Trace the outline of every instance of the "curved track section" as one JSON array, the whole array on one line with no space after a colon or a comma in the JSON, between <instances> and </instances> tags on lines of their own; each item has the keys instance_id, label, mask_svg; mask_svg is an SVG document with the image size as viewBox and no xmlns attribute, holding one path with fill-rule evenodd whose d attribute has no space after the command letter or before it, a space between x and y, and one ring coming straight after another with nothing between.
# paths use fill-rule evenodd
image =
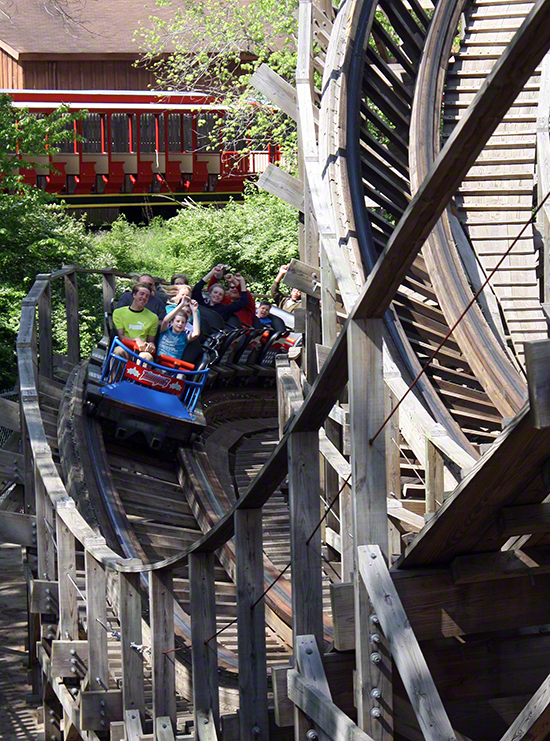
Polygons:
<instances>
[{"instance_id":1,"label":"curved track section","mask_svg":"<svg viewBox=\"0 0 550 741\"><path fill-rule=\"evenodd\" d=\"M67 381L58 421L61 463L68 489L93 523L97 522L112 548L127 558L138 558L144 563L153 564L184 552L223 517L270 455L278 438L277 406L274 391L250 389L215 391L204 396L203 405L208 427L195 443L163 456L105 437L99 423L86 415L83 409L85 366L79 366ZM288 502L283 492L277 491L263 509L265 588L271 587L265 597L267 657L268 666L287 661L292 641L290 572L280 579L281 572L290 562ZM237 651L235 575L236 556L234 543L231 539L219 550L216 571L216 594L219 661L228 702L233 696L236 680L230 676L238 669ZM175 616L176 634L179 638L178 659L189 671L191 634L189 611L189 582L188 565L184 560L174 572ZM328 643L333 639L328 590L330 579L326 575L325 635ZM142 574L141 589L148 590L147 578Z\"/></svg>"},{"instance_id":2,"label":"curved track section","mask_svg":"<svg viewBox=\"0 0 550 741\"><path fill-rule=\"evenodd\" d=\"M439 73L449 57L461 8L454 1L439 3L435 12L416 86L411 139L411 155L412 189L416 191L432 164L439 149L439 132L433 122L440 120L443 85L443 78ZM503 416L513 416L525 402L526 390L525 383L511 362L497 335L488 324L479 305L474 303L454 331L454 337L464 352L472 369ZM448 211L439 221L425 245L423 252L434 287L447 321L454 325L472 298L472 292L457 249L451 228L452 215Z\"/></svg>"},{"instance_id":3,"label":"curved track section","mask_svg":"<svg viewBox=\"0 0 550 741\"><path fill-rule=\"evenodd\" d=\"M506 323L508 340L519 362L524 365L524 342L547 337L546 321L540 304L539 279L537 273L538 255L533 224L527 224L534 204L537 116L537 102L540 91L540 67L531 77L486 145L482 153L468 173L455 198L460 226L469 240L484 274L492 270L518 235L523 233L491 279L490 284L502 310ZM443 140L448 137L499 58L534 5L530 2L507 4L494 0L479 0L468 6L464 16L465 27L461 43L447 74L443 115Z\"/></svg>"},{"instance_id":4,"label":"curved track section","mask_svg":"<svg viewBox=\"0 0 550 741\"><path fill-rule=\"evenodd\" d=\"M425 43L430 22L428 15L406 7L388 9L384 4L346 3L336 20L327 55L337 65L336 72L325 69L321 111L320 152L339 242L351 263L360 256L361 270L357 270L357 277L368 274L409 200L409 130L412 113L414 86L422 62L417 45ZM495 405L457 338L453 336L432 361L426 374L416 384L419 397L435 421L443 425L453 439L473 456L478 455L470 443L489 443L500 427L501 414L510 412L510 404ZM388 343L396 366L407 383L416 377L434 349L448 332L449 325L424 259L419 255L385 319Z\"/></svg>"}]
</instances>

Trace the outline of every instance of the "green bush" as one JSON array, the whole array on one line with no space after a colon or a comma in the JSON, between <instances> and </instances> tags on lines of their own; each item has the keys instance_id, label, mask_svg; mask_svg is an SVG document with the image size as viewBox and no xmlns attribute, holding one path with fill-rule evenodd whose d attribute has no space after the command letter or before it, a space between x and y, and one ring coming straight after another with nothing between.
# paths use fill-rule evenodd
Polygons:
<instances>
[{"instance_id":1,"label":"green bush","mask_svg":"<svg viewBox=\"0 0 550 741\"><path fill-rule=\"evenodd\" d=\"M101 256L104 264L112 264L127 272L148 272L168 280L174 272L185 272L192 283L197 282L215 263L222 262L243 273L251 290L257 293L266 293L280 265L298 256L298 213L274 196L251 189L245 196L244 203L231 202L223 209L190 205L183 208L171 220L153 219L148 226L134 226L122 218L118 219L109 230L95 236L96 254Z\"/></svg>"},{"instance_id":2,"label":"green bush","mask_svg":"<svg viewBox=\"0 0 550 741\"><path fill-rule=\"evenodd\" d=\"M251 188L242 203L231 202L224 208L202 207L189 203L171 220L153 219L148 226L134 226L121 217L109 229L93 234L86 230L85 223L70 216L62 205L52 203L46 194L35 191L18 195L0 194L0 266L4 279L0 289L0 389L12 387L17 376L15 348L22 299L29 291L37 274L53 272L66 264L76 264L83 268L96 269L109 266L124 272L146 272L167 279L175 272L186 272L192 283L198 280L216 263L223 262L243 273L252 291L266 294L279 266L297 255L298 214L275 197ZM82 355L87 356L102 334L102 276L80 274L78 278L79 292L79 318ZM65 352L66 325L63 281L59 280L52 285L52 322L55 352ZM117 281L121 290L127 286L127 281Z\"/></svg>"}]
</instances>

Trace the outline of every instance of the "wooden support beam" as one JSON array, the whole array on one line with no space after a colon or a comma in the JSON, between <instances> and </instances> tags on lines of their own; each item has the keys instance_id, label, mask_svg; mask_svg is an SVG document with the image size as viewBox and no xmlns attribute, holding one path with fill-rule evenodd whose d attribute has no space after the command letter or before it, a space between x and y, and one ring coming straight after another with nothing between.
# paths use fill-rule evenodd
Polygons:
<instances>
[{"instance_id":1,"label":"wooden support beam","mask_svg":"<svg viewBox=\"0 0 550 741\"><path fill-rule=\"evenodd\" d=\"M174 627L174 608L173 573L171 568L165 568L161 570L150 572L149 590L150 602L151 638L153 681L153 717L155 724L157 718L167 716L171 719L172 725L176 727L175 657L173 650L175 646Z\"/></svg>"},{"instance_id":2,"label":"wooden support beam","mask_svg":"<svg viewBox=\"0 0 550 741\"><path fill-rule=\"evenodd\" d=\"M67 358L69 362L75 364L79 362L80 356L79 316L78 288L77 281L77 273L74 271L65 275L65 297L66 309L67 331Z\"/></svg>"},{"instance_id":3,"label":"wooden support beam","mask_svg":"<svg viewBox=\"0 0 550 741\"><path fill-rule=\"evenodd\" d=\"M385 435L380 433L374 443L370 442L384 420L384 389L382 359L382 320L363 320L351 323L349 331L348 360L349 370L349 393L353 484L354 530L354 540L357 546L366 544L366 539L379 544L383 552L387 555L387 506L385 452Z\"/></svg>"},{"instance_id":4,"label":"wooden support beam","mask_svg":"<svg viewBox=\"0 0 550 741\"><path fill-rule=\"evenodd\" d=\"M28 430L28 426L23 409L23 390L21 386L21 375L20 377L20 409L21 431L21 446L24 463L23 469L24 473L24 492L25 514L34 514L36 511L36 493L34 485L34 465ZM37 414L33 416L31 424L35 422L39 414L37 408Z\"/></svg>"},{"instance_id":5,"label":"wooden support beam","mask_svg":"<svg viewBox=\"0 0 550 741\"><path fill-rule=\"evenodd\" d=\"M298 116L296 100L296 91L294 87L266 64L263 62L250 79L250 84L282 111L293 120L297 121Z\"/></svg>"},{"instance_id":6,"label":"wooden support beam","mask_svg":"<svg viewBox=\"0 0 550 741\"><path fill-rule=\"evenodd\" d=\"M203 709L203 710L196 711L196 716L198 724L195 729L197 729L195 739L198 741L217 741L219 736L217 732L213 717L212 710Z\"/></svg>"},{"instance_id":7,"label":"wooden support beam","mask_svg":"<svg viewBox=\"0 0 550 741\"><path fill-rule=\"evenodd\" d=\"M16 402L1 398L0 399L0 425L16 432L20 432L20 413L19 404Z\"/></svg>"},{"instance_id":8,"label":"wooden support beam","mask_svg":"<svg viewBox=\"0 0 550 741\"><path fill-rule=\"evenodd\" d=\"M442 503L442 497L444 489L444 460L439 450L431 439L427 436L425 441L426 449L425 481L426 485L426 514L433 514Z\"/></svg>"},{"instance_id":9,"label":"wooden support beam","mask_svg":"<svg viewBox=\"0 0 550 741\"><path fill-rule=\"evenodd\" d=\"M156 724L155 728L156 732L156 737L155 741L175 741L174 731L172 727L170 718L166 716L167 717L158 717L156 720Z\"/></svg>"},{"instance_id":10,"label":"wooden support beam","mask_svg":"<svg viewBox=\"0 0 550 741\"><path fill-rule=\"evenodd\" d=\"M110 313L112 300L116 295L116 288L115 277L112 272L103 272L102 289L104 318L106 313ZM109 338L109 328L105 319L104 322L104 336Z\"/></svg>"},{"instance_id":11,"label":"wooden support beam","mask_svg":"<svg viewBox=\"0 0 550 741\"><path fill-rule=\"evenodd\" d=\"M320 257L321 279L321 302L322 324L322 339L323 345L329 348L336 342L338 326L336 308L336 293L337 289L336 282L333 270L325 250L321 245Z\"/></svg>"},{"instance_id":12,"label":"wooden support beam","mask_svg":"<svg viewBox=\"0 0 550 741\"><path fill-rule=\"evenodd\" d=\"M141 718L145 719L145 707L143 661L143 655L135 648L142 645L142 611L140 587L140 575L132 573L119 573L119 613L121 628L122 688L122 703L124 711L132 710L138 712Z\"/></svg>"},{"instance_id":13,"label":"wooden support beam","mask_svg":"<svg viewBox=\"0 0 550 741\"><path fill-rule=\"evenodd\" d=\"M258 179L257 184L258 188L265 190L299 211L303 212L304 208L304 194L303 183L295 177L275 165L270 163Z\"/></svg>"},{"instance_id":14,"label":"wooden support beam","mask_svg":"<svg viewBox=\"0 0 550 741\"><path fill-rule=\"evenodd\" d=\"M387 491L388 497L394 497L400 500L402 495L401 482L401 451L399 445L400 438L399 419L399 410L394 412L385 428L386 442L386 461ZM384 396L385 400L385 416L388 417L398 403L397 398L385 382Z\"/></svg>"},{"instance_id":15,"label":"wooden support beam","mask_svg":"<svg viewBox=\"0 0 550 741\"><path fill-rule=\"evenodd\" d=\"M496 63L469 107L439 154L431 170L407 208L363 287L353 313L354 318L383 316L423 244L473 163L550 46L550 1L538 0L525 21Z\"/></svg>"},{"instance_id":16,"label":"wooden support beam","mask_svg":"<svg viewBox=\"0 0 550 741\"><path fill-rule=\"evenodd\" d=\"M241 741L269 741L269 726L267 696L265 619L264 601L261 599L264 589L263 544L262 533L262 508L253 510L240 510L235 513L236 579L239 673L239 720Z\"/></svg>"},{"instance_id":17,"label":"wooden support beam","mask_svg":"<svg viewBox=\"0 0 550 741\"><path fill-rule=\"evenodd\" d=\"M498 516L497 522L501 535L507 538L516 535L521 535L542 533L546 533L550 531L550 503L542 503L538 504L531 504L506 507L501 510Z\"/></svg>"},{"instance_id":18,"label":"wooden support beam","mask_svg":"<svg viewBox=\"0 0 550 741\"><path fill-rule=\"evenodd\" d=\"M89 646L88 651L88 661L90 680L89 685L91 690L107 690L109 686L108 659L108 644L106 594L106 578L105 567L93 557L87 548L85 554L86 588L87 632ZM104 543L104 538L96 538L96 544Z\"/></svg>"},{"instance_id":19,"label":"wooden support beam","mask_svg":"<svg viewBox=\"0 0 550 741\"><path fill-rule=\"evenodd\" d=\"M285 284L317 299L321 299L321 272L320 268L308 264L299 260L292 258L289 264L289 267L282 280Z\"/></svg>"},{"instance_id":20,"label":"wooden support beam","mask_svg":"<svg viewBox=\"0 0 550 741\"><path fill-rule=\"evenodd\" d=\"M193 702L196 728L200 728L201 720L198 713L211 711L214 733L219 726L219 705L217 643L213 637L216 633L216 618L214 560L214 553L198 553L190 555L189 566L191 621L193 685Z\"/></svg>"},{"instance_id":21,"label":"wooden support beam","mask_svg":"<svg viewBox=\"0 0 550 741\"><path fill-rule=\"evenodd\" d=\"M88 674L88 642L84 640L53 640L51 646L51 668L52 676L62 678L82 679Z\"/></svg>"},{"instance_id":22,"label":"wooden support beam","mask_svg":"<svg viewBox=\"0 0 550 741\"><path fill-rule=\"evenodd\" d=\"M544 595L546 589L550 589L550 577L548 573L542 573L516 570L509 578L495 579L493 574L489 574L489 581L467 581L454 585L449 569L426 569L421 572L391 571L391 577L406 612L413 631L420 641L464 636L487 632L510 630L549 622L548 602ZM333 602L335 628L345 641L339 650L348 650L354 647L350 637L353 626L354 595L352 583L341 583L330 587L337 595Z\"/></svg>"},{"instance_id":23,"label":"wooden support beam","mask_svg":"<svg viewBox=\"0 0 550 741\"><path fill-rule=\"evenodd\" d=\"M59 514L62 510L75 509L75 502L71 498L62 504L58 504L56 522L56 536L59 582L59 628L62 639L76 640L78 636L78 617L77 594L76 588L71 581L76 582L76 542L74 536Z\"/></svg>"},{"instance_id":24,"label":"wooden support beam","mask_svg":"<svg viewBox=\"0 0 550 741\"><path fill-rule=\"evenodd\" d=\"M337 651L350 651L355 649L355 626L354 603L354 587L353 582L342 582L330 584L330 592L334 631L334 645Z\"/></svg>"},{"instance_id":25,"label":"wooden support beam","mask_svg":"<svg viewBox=\"0 0 550 741\"><path fill-rule=\"evenodd\" d=\"M280 354L275 359L279 426L279 437L283 437L284 433L284 428L289 418L298 412L303 402L303 393L295 378L290 366L288 356Z\"/></svg>"},{"instance_id":26,"label":"wooden support beam","mask_svg":"<svg viewBox=\"0 0 550 741\"><path fill-rule=\"evenodd\" d=\"M550 730L550 675L544 681L540 687L502 738L501 741L544 741Z\"/></svg>"},{"instance_id":27,"label":"wooden support beam","mask_svg":"<svg viewBox=\"0 0 550 741\"><path fill-rule=\"evenodd\" d=\"M122 693L120 689L114 690L90 691L85 691L81 693L80 702L80 729L87 730L105 731L109 728L112 721L118 721L123 717L122 702Z\"/></svg>"},{"instance_id":28,"label":"wooden support beam","mask_svg":"<svg viewBox=\"0 0 550 741\"><path fill-rule=\"evenodd\" d=\"M296 669L290 669L288 673L288 696L295 704L301 710L332 739L336 741L373 741L372 737L362 730L342 711L327 698L323 691L318 688L314 683L305 679Z\"/></svg>"},{"instance_id":29,"label":"wooden support beam","mask_svg":"<svg viewBox=\"0 0 550 741\"><path fill-rule=\"evenodd\" d=\"M321 655L316 643L315 636L298 636L296 640L295 653L297 668L301 675L308 681L314 684L317 688L328 700L332 701L332 697L325 672Z\"/></svg>"},{"instance_id":30,"label":"wooden support beam","mask_svg":"<svg viewBox=\"0 0 550 741\"><path fill-rule=\"evenodd\" d=\"M290 525L291 555L293 567L292 578L292 601L293 635L295 640L298 635L311 634L315 636L321 651L323 647L321 552L320 529L313 535L320 518L320 497L318 433L313 431L293 434L290 438L288 450Z\"/></svg>"},{"instance_id":31,"label":"wooden support beam","mask_svg":"<svg viewBox=\"0 0 550 741\"><path fill-rule=\"evenodd\" d=\"M383 553L378 546L368 545L358 547L358 569L367 589L378 619L391 649L392 655L418 720L426 741L447 741L453 738L453 730L445 711L425 660L389 573Z\"/></svg>"},{"instance_id":32,"label":"wooden support beam","mask_svg":"<svg viewBox=\"0 0 550 741\"><path fill-rule=\"evenodd\" d=\"M318 375L316 351L315 348L320 343L321 337L321 321L319 300L307 294L302 301L303 303L305 299L306 312L305 359L303 363L308 381L311 385Z\"/></svg>"},{"instance_id":33,"label":"wooden support beam","mask_svg":"<svg viewBox=\"0 0 550 741\"><path fill-rule=\"evenodd\" d=\"M385 433L380 434L372 445L370 441L383 422L385 409L382 354L382 320L362 320L351 324L349 330L348 356L349 376L349 395L351 422L353 537L356 564L358 547L370 542L378 542L386 558L388 551L388 529L385 454ZM366 589L355 568L354 575L355 639L357 663L356 676L356 699L358 715L358 725L377 741L385 741L393 736L391 658L381 635L377 645L373 647L367 626L372 616ZM383 701L374 703L381 713L376 717L372 714L374 690L381 693ZM373 655L379 658L378 664L373 662Z\"/></svg>"},{"instance_id":34,"label":"wooden support beam","mask_svg":"<svg viewBox=\"0 0 550 741\"><path fill-rule=\"evenodd\" d=\"M124 714L126 738L126 741L142 741L142 725L140 716L138 712L133 710L126 710Z\"/></svg>"},{"instance_id":35,"label":"wooden support beam","mask_svg":"<svg viewBox=\"0 0 550 741\"><path fill-rule=\"evenodd\" d=\"M50 285L49 281L38 299L39 340L39 371L42 376L49 378L53 378L53 353L52 334L51 311L51 294Z\"/></svg>"},{"instance_id":36,"label":"wooden support beam","mask_svg":"<svg viewBox=\"0 0 550 741\"><path fill-rule=\"evenodd\" d=\"M24 484L24 473L23 468L24 462L23 455L12 451L0 450L0 481L10 481L15 483Z\"/></svg>"},{"instance_id":37,"label":"wooden support beam","mask_svg":"<svg viewBox=\"0 0 550 741\"><path fill-rule=\"evenodd\" d=\"M48 580L55 580L56 576L55 556L55 552L53 540L54 524L54 518L53 505L46 491L37 467L35 461L34 466L34 473L36 492L36 524L38 567L39 577Z\"/></svg>"},{"instance_id":38,"label":"wooden support beam","mask_svg":"<svg viewBox=\"0 0 550 741\"><path fill-rule=\"evenodd\" d=\"M533 576L544 573L550 573L550 547L540 546L542 547L527 548L489 553L475 554L457 557L451 564L451 571L454 584L461 584L484 583L494 580L513 578L519 576Z\"/></svg>"},{"instance_id":39,"label":"wooden support beam","mask_svg":"<svg viewBox=\"0 0 550 741\"><path fill-rule=\"evenodd\" d=\"M293 704L288 697L287 686L287 671L293 667L289 664L282 666L272 666L271 670L275 721L278 727L291 727L294 723L294 708Z\"/></svg>"},{"instance_id":40,"label":"wooden support beam","mask_svg":"<svg viewBox=\"0 0 550 741\"><path fill-rule=\"evenodd\" d=\"M531 419L534 427L538 429L543 429L550 426L550 339L546 339L524 343L526 370L528 383Z\"/></svg>"},{"instance_id":41,"label":"wooden support beam","mask_svg":"<svg viewBox=\"0 0 550 741\"><path fill-rule=\"evenodd\" d=\"M59 607L58 600L58 581L32 579L30 583L30 612L37 614L58 614Z\"/></svg>"},{"instance_id":42,"label":"wooden support beam","mask_svg":"<svg viewBox=\"0 0 550 741\"><path fill-rule=\"evenodd\" d=\"M27 515L16 512L1 511L0 514L0 543L11 543L31 547L36 546L36 517L33 515Z\"/></svg>"}]
</instances>

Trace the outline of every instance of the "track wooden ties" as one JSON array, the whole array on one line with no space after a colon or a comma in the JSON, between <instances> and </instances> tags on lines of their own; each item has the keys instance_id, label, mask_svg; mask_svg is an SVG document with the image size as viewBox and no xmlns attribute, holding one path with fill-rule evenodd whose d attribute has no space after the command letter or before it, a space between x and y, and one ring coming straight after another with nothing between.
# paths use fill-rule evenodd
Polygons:
<instances>
[{"instance_id":1,"label":"track wooden ties","mask_svg":"<svg viewBox=\"0 0 550 741\"><path fill-rule=\"evenodd\" d=\"M493 268L529 218L533 207L537 102L540 75L537 71L529 80L465 179L457 195L459 215L485 273ZM444 136L448 136L481 86L483 82L532 7L532 3L501 4L483 0L474 4L467 19L467 27L462 44L449 71L445 93ZM539 290L536 272L537 260L532 226L530 225L490 282L502 307L513 347L519 361L523 364L524 342L545 337L547 332L546 324L539 300Z\"/></svg>"},{"instance_id":2,"label":"track wooden ties","mask_svg":"<svg viewBox=\"0 0 550 741\"><path fill-rule=\"evenodd\" d=\"M394 12L382 2L379 7L388 17L403 42L398 47L384 29L378 14L372 27L371 42L367 47L367 58L362 86L361 164L363 187L374 243L378 250L382 250L394 228L392 221L400 218L409 200L408 139L413 90L418 64L417 45L429 23L424 14L412 16L410 10L404 7ZM490 442L500 427L500 416L474 376L457 343L451 338L438 353L426 375L453 419L471 441L478 443ZM447 332L448 328L422 257L418 256L396 298L394 309L419 364L410 374L415 375Z\"/></svg>"}]
</instances>

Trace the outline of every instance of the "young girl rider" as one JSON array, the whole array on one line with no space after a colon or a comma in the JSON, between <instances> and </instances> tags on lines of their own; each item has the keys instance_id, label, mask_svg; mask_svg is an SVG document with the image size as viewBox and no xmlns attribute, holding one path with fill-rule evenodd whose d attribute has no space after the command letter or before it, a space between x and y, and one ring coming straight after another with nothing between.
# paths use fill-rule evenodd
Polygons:
<instances>
[{"instance_id":1,"label":"young girl rider","mask_svg":"<svg viewBox=\"0 0 550 741\"><path fill-rule=\"evenodd\" d=\"M188 297L184 297L173 310L169 312L163 320L160 327L160 336L157 351L157 355L165 355L179 359L181 359L188 342L195 340L200 336L200 322L197 302L193 300L189 301ZM193 322L193 326L191 334L186 333L185 329L189 316L188 312L189 308L192 314Z\"/></svg>"}]
</instances>

